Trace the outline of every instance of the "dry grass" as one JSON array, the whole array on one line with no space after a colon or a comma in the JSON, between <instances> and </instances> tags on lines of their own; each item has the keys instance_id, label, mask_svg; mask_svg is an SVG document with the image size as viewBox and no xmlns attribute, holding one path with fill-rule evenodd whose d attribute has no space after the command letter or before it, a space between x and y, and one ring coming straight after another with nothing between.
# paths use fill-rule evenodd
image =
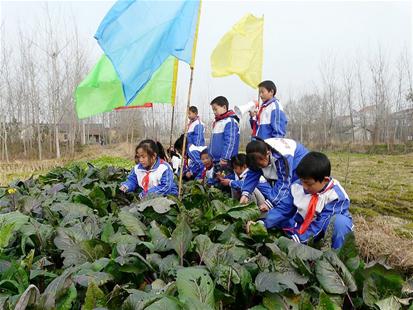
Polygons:
<instances>
[{"instance_id":1,"label":"dry grass","mask_svg":"<svg viewBox=\"0 0 413 310\"><path fill-rule=\"evenodd\" d=\"M395 267L408 273L413 273L413 238L403 238L396 233L398 229L408 222L398 218L386 216L380 216L372 218L365 218L361 216L355 216L354 219L356 240L361 254L368 262L372 260L379 260L383 259L388 265Z\"/></svg>"}]
</instances>

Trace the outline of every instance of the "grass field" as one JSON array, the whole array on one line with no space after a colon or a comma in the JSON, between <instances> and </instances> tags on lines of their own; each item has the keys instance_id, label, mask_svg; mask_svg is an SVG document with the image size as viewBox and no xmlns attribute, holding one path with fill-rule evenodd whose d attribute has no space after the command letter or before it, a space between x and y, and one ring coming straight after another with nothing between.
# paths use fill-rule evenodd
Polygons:
<instances>
[{"instance_id":1,"label":"grass field","mask_svg":"<svg viewBox=\"0 0 413 310\"><path fill-rule=\"evenodd\" d=\"M390 264L413 273L413 210L413 154L403 155L376 155L336 152L328 154L332 163L332 175L339 180L349 195L352 203L351 210L354 217L356 236L361 251L367 260L382 258ZM50 167L46 164L41 165L35 162L22 162L17 165L17 171L10 171L10 167L5 170L6 164L0 164L0 184L4 186L16 178L22 179L41 174L57 165L67 165L80 164L85 166L89 162L99 167L107 165L119 166L129 169L134 164L129 154L132 147L122 145L114 147L96 147L73 159L59 162L51 161Z\"/></svg>"}]
</instances>

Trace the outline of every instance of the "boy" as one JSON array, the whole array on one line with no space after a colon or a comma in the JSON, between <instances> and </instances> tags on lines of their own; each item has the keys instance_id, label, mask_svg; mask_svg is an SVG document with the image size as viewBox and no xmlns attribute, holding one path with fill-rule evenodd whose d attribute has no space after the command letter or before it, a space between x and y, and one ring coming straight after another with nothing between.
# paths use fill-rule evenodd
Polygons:
<instances>
[{"instance_id":1,"label":"boy","mask_svg":"<svg viewBox=\"0 0 413 310\"><path fill-rule=\"evenodd\" d=\"M243 183L247 174L249 170L247 166L247 156L244 154L239 154L231 158L231 166L234 172L233 175L226 177L228 178L219 177L219 180L222 185L231 187L231 194L233 199L239 200L241 196L241 191ZM261 191L266 192L272 190L265 178L261 177L257 186L253 192L251 196L251 200L255 202L259 206L265 204L265 199Z\"/></svg>"},{"instance_id":2,"label":"boy","mask_svg":"<svg viewBox=\"0 0 413 310\"><path fill-rule=\"evenodd\" d=\"M187 149L192 146L190 145L199 146L204 146L205 144L204 132L205 132L204 124L200 121L200 119L198 115L198 111L197 107L193 106L191 106L188 111L188 115L190 122L188 125L187 140Z\"/></svg>"},{"instance_id":3,"label":"boy","mask_svg":"<svg viewBox=\"0 0 413 310\"><path fill-rule=\"evenodd\" d=\"M201 152L208 148L205 146L195 146L193 143L187 150L186 155L189 159L188 167L184 167L184 175L187 180L194 179L201 179L202 172L204 167L201 160ZM184 135L183 134L174 142L174 148L178 153L182 155L182 152Z\"/></svg>"},{"instance_id":4,"label":"boy","mask_svg":"<svg viewBox=\"0 0 413 310\"><path fill-rule=\"evenodd\" d=\"M201 152L200 156L202 163L204 167L201 176L201 180L205 183L209 185L213 185L215 181L213 178L213 164L212 159L209 154L207 149L205 149Z\"/></svg>"},{"instance_id":5,"label":"boy","mask_svg":"<svg viewBox=\"0 0 413 310\"><path fill-rule=\"evenodd\" d=\"M211 101L211 105L215 118L213 125L212 133L208 149L213 161L215 167L218 168L213 172L217 173L224 169L228 168L230 159L238 153L240 132L239 134L239 119L232 110L228 110L229 106L228 100L224 96L219 96Z\"/></svg>"},{"instance_id":6,"label":"boy","mask_svg":"<svg viewBox=\"0 0 413 310\"><path fill-rule=\"evenodd\" d=\"M337 180L331 178L331 165L329 160L326 155L318 152L309 152L301 161L297 167L296 172L299 178L291 187L291 192L293 199L291 207L295 214L291 218L289 226L280 227L274 226L265 218L262 222L266 228L281 228L288 232L293 240L300 243L306 243L312 238L316 241L320 240L324 235L330 223L333 225L332 248L337 249L343 245L345 237L353 228L352 218L349 209L350 201L348 196ZM249 222L246 226L248 230L251 222Z\"/></svg>"},{"instance_id":7,"label":"boy","mask_svg":"<svg viewBox=\"0 0 413 310\"><path fill-rule=\"evenodd\" d=\"M287 124L287 118L279 101L275 97L277 89L273 82L268 80L262 82L258 85L260 97L263 102L255 116L254 113L250 113L250 122L252 129L252 136L256 136L262 139L275 138L281 138L285 136Z\"/></svg>"}]
</instances>

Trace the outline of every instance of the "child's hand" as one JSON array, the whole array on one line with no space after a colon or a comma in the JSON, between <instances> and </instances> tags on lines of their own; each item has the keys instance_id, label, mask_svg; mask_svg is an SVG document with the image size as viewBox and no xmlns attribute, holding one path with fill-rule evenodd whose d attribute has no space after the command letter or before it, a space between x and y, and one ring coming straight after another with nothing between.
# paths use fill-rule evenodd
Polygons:
<instances>
[{"instance_id":1,"label":"child's hand","mask_svg":"<svg viewBox=\"0 0 413 310\"><path fill-rule=\"evenodd\" d=\"M241 196L240 200L240 204L247 204L249 202L249 198L248 197L243 195L244 196Z\"/></svg>"},{"instance_id":2,"label":"child's hand","mask_svg":"<svg viewBox=\"0 0 413 310\"><path fill-rule=\"evenodd\" d=\"M126 193L128 189L127 186L123 185L121 185L119 189L121 191L125 193Z\"/></svg>"},{"instance_id":3,"label":"child's hand","mask_svg":"<svg viewBox=\"0 0 413 310\"><path fill-rule=\"evenodd\" d=\"M246 233L249 234L250 232L250 227L251 225L257 223L254 221L248 221L246 225Z\"/></svg>"},{"instance_id":4,"label":"child's hand","mask_svg":"<svg viewBox=\"0 0 413 310\"><path fill-rule=\"evenodd\" d=\"M262 203L259 207L259 209L261 212L265 212L269 211L269 208L267 204L266 203Z\"/></svg>"},{"instance_id":5,"label":"child's hand","mask_svg":"<svg viewBox=\"0 0 413 310\"><path fill-rule=\"evenodd\" d=\"M230 179L220 178L219 180L222 185L225 186L229 186L231 180Z\"/></svg>"}]
</instances>

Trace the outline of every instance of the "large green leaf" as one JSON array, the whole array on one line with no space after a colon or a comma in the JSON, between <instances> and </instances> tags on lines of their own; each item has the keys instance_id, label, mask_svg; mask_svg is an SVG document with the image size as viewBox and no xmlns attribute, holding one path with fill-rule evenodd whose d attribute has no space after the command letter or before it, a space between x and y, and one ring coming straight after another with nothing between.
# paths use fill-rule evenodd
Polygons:
<instances>
[{"instance_id":1,"label":"large green leaf","mask_svg":"<svg viewBox=\"0 0 413 310\"><path fill-rule=\"evenodd\" d=\"M183 257L186 252L188 249L191 243L192 237L192 232L185 218L181 218L171 236L172 241L172 245L175 251L178 255L179 256L181 261L181 265L183 265Z\"/></svg>"},{"instance_id":2,"label":"large green leaf","mask_svg":"<svg viewBox=\"0 0 413 310\"><path fill-rule=\"evenodd\" d=\"M336 270L339 274L347 287L348 287L348 291L353 292L357 291L357 286L355 281L352 275L344 264L333 250L329 249L323 254L324 256Z\"/></svg>"},{"instance_id":3,"label":"large green leaf","mask_svg":"<svg viewBox=\"0 0 413 310\"><path fill-rule=\"evenodd\" d=\"M348 292L348 288L343 280L338 273L326 258L322 258L316 262L316 276L322 287L326 292L333 294L344 294Z\"/></svg>"},{"instance_id":4,"label":"large green leaf","mask_svg":"<svg viewBox=\"0 0 413 310\"><path fill-rule=\"evenodd\" d=\"M144 309L147 310L180 310L181 308L179 304L175 300L170 297L164 297L159 300L156 301Z\"/></svg>"},{"instance_id":5,"label":"large green leaf","mask_svg":"<svg viewBox=\"0 0 413 310\"><path fill-rule=\"evenodd\" d=\"M6 224L1 224L0 231L0 253L2 249L7 247L13 234L15 225L14 223L10 223Z\"/></svg>"},{"instance_id":6,"label":"large green leaf","mask_svg":"<svg viewBox=\"0 0 413 310\"><path fill-rule=\"evenodd\" d=\"M389 269L383 265L378 263L372 263L363 270L364 281L363 284L363 299L366 305L373 306L378 300L384 299L393 295L396 296L401 296L401 292L403 287L404 282L400 274L393 270Z\"/></svg>"},{"instance_id":7,"label":"large green leaf","mask_svg":"<svg viewBox=\"0 0 413 310\"><path fill-rule=\"evenodd\" d=\"M336 304L326 293L322 291L319 296L319 302L317 306L316 310L339 310L342 308Z\"/></svg>"},{"instance_id":8,"label":"large green leaf","mask_svg":"<svg viewBox=\"0 0 413 310\"><path fill-rule=\"evenodd\" d=\"M132 212L136 210L140 212L143 212L146 208L151 207L153 208L156 213L162 214L166 213L170 210L172 205L176 204L174 201L169 199L165 197L158 197L150 199L149 199L142 202L136 205L132 205L131 213Z\"/></svg>"},{"instance_id":9,"label":"large green leaf","mask_svg":"<svg viewBox=\"0 0 413 310\"><path fill-rule=\"evenodd\" d=\"M38 289L35 285L31 284L27 288L21 296L16 304L14 309L17 310L24 310L30 305L35 305L40 297L40 293Z\"/></svg>"},{"instance_id":10,"label":"large green leaf","mask_svg":"<svg viewBox=\"0 0 413 310\"><path fill-rule=\"evenodd\" d=\"M290 258L299 258L303 260L315 260L319 259L322 255L323 253L320 251L309 246L302 244L296 242L292 240L285 237L280 237L278 240L278 245L280 249L287 253Z\"/></svg>"},{"instance_id":11,"label":"large green leaf","mask_svg":"<svg viewBox=\"0 0 413 310\"><path fill-rule=\"evenodd\" d=\"M57 309L60 310L72 310L73 308L73 304L75 303L77 296L77 292L76 288L74 284L72 284L69 288L66 294L61 297L57 303Z\"/></svg>"},{"instance_id":12,"label":"large green leaf","mask_svg":"<svg viewBox=\"0 0 413 310\"><path fill-rule=\"evenodd\" d=\"M48 285L43 293L40 298L40 305L43 309L47 310L56 308L56 303L60 298L64 296L73 283L71 276L78 268L67 268L61 275L55 279Z\"/></svg>"},{"instance_id":13,"label":"large green leaf","mask_svg":"<svg viewBox=\"0 0 413 310\"><path fill-rule=\"evenodd\" d=\"M196 252L198 253L200 260L199 264L201 264L205 259L211 251L213 246L213 244L208 236L204 235L197 235L194 239L195 244L196 248Z\"/></svg>"},{"instance_id":14,"label":"large green leaf","mask_svg":"<svg viewBox=\"0 0 413 310\"><path fill-rule=\"evenodd\" d=\"M299 294L299 290L293 280L286 276L280 273L274 272L262 272L258 274L255 280L255 285L258 291L261 292L280 293L287 289L291 289L295 294Z\"/></svg>"},{"instance_id":15,"label":"large green leaf","mask_svg":"<svg viewBox=\"0 0 413 310\"><path fill-rule=\"evenodd\" d=\"M211 278L206 270L204 269L192 267L178 269L176 283L180 300L190 309L213 309L215 304L214 295L214 284Z\"/></svg>"},{"instance_id":16,"label":"large green leaf","mask_svg":"<svg viewBox=\"0 0 413 310\"><path fill-rule=\"evenodd\" d=\"M82 307L82 310L92 310L99 307L104 307L106 304L107 300L106 300L104 292L93 282L91 282L88 287L86 292L85 301Z\"/></svg>"},{"instance_id":17,"label":"large green leaf","mask_svg":"<svg viewBox=\"0 0 413 310\"><path fill-rule=\"evenodd\" d=\"M254 221L258 219L261 215L261 213L257 207L256 205L247 205L245 206L237 206L230 209L227 213L229 216L235 219L240 219L245 222L250 220Z\"/></svg>"},{"instance_id":18,"label":"large green leaf","mask_svg":"<svg viewBox=\"0 0 413 310\"><path fill-rule=\"evenodd\" d=\"M173 249L172 241L169 235L169 231L163 226L158 224L154 221L151 222L151 227L149 233L151 237L151 240L154 245L154 247L155 251L160 252L165 252L170 250Z\"/></svg>"},{"instance_id":19,"label":"large green leaf","mask_svg":"<svg viewBox=\"0 0 413 310\"><path fill-rule=\"evenodd\" d=\"M131 213L127 211L122 210L119 214L119 218L121 222L132 235L139 236L144 236L146 235L145 231L145 227L144 224Z\"/></svg>"}]
</instances>

